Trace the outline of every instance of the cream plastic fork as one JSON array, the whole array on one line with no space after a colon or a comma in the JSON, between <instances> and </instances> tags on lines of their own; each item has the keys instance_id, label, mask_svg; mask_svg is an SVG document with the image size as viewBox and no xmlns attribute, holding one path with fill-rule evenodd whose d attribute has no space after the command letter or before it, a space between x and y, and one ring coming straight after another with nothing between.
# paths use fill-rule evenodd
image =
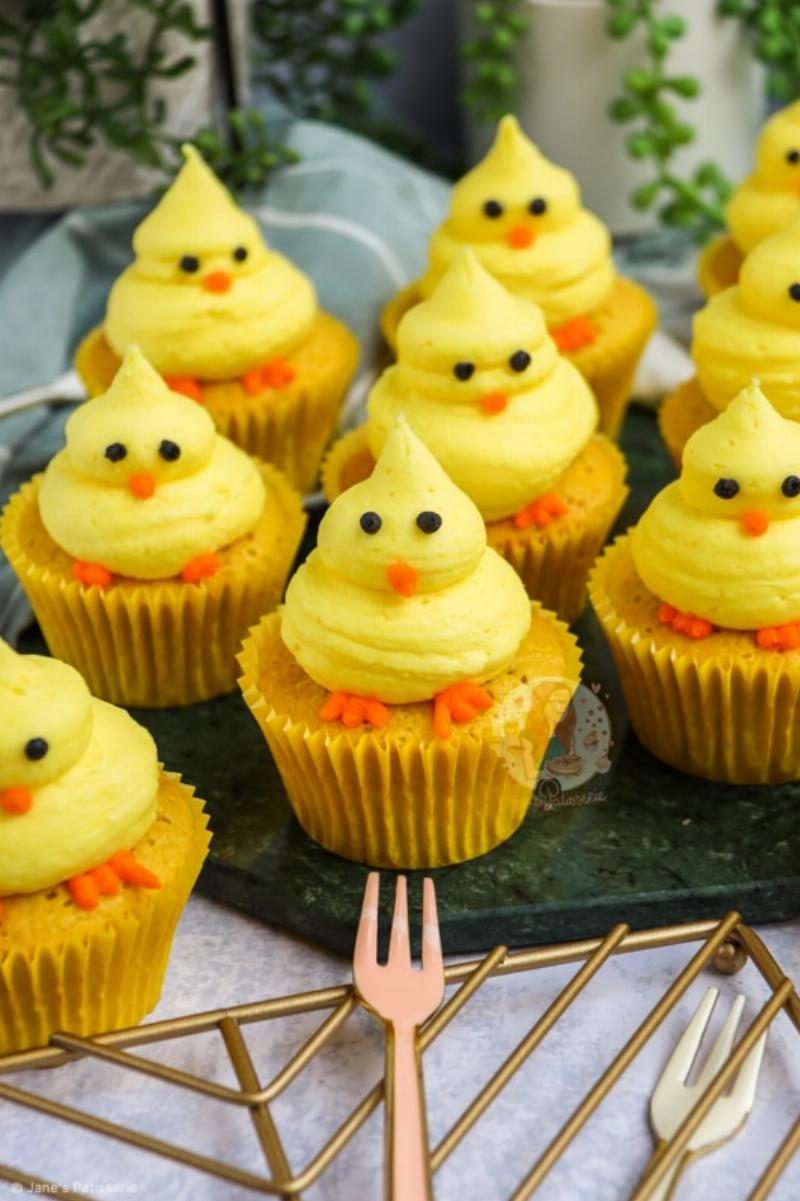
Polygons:
<instances>
[{"instance_id":1,"label":"cream plastic fork","mask_svg":"<svg viewBox=\"0 0 800 1201\"><path fill-rule=\"evenodd\" d=\"M718 996L718 989L709 988L677 1044L652 1095L650 1109L651 1124L658 1141L649 1169L730 1056L745 1001L744 995L737 996L714 1044L694 1083L688 1086L686 1079L695 1059ZM746 1121L753 1104L766 1038L766 1030L743 1063L729 1092L719 1097L690 1139L686 1150L651 1193L648 1201L668 1201L673 1195L679 1176L691 1159L714 1149L732 1138Z\"/></svg>"},{"instance_id":2,"label":"cream plastic fork","mask_svg":"<svg viewBox=\"0 0 800 1201\"><path fill-rule=\"evenodd\" d=\"M433 880L425 878L423 886L422 970L411 967L406 877L398 877L387 965L377 963L379 875L373 872L368 877L354 951L354 982L361 999L386 1025L386 1194L390 1201L433 1201L418 1033L420 1025L436 1011L444 996L444 973Z\"/></svg>"}]
</instances>

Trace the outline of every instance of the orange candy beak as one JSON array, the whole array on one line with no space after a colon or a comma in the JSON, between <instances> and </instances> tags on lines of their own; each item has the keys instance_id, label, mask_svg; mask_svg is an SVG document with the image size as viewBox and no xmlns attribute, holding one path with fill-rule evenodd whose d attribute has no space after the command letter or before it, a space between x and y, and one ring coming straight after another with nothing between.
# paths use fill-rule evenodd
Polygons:
<instances>
[{"instance_id":1,"label":"orange candy beak","mask_svg":"<svg viewBox=\"0 0 800 1201\"><path fill-rule=\"evenodd\" d=\"M202 278L202 284L205 289L211 292L221 294L227 292L230 288L232 284L232 277L226 272L219 271L212 272Z\"/></svg>"},{"instance_id":2,"label":"orange candy beak","mask_svg":"<svg viewBox=\"0 0 800 1201\"><path fill-rule=\"evenodd\" d=\"M387 571L387 578L390 585L399 595L409 598L415 594L418 586L419 578L419 572L411 565L403 561L392 564Z\"/></svg>"},{"instance_id":3,"label":"orange candy beak","mask_svg":"<svg viewBox=\"0 0 800 1201\"><path fill-rule=\"evenodd\" d=\"M0 809L11 815L24 815L30 810L33 804L33 791L26 786L19 786L0 792Z\"/></svg>"},{"instance_id":4,"label":"orange candy beak","mask_svg":"<svg viewBox=\"0 0 800 1201\"><path fill-rule=\"evenodd\" d=\"M156 483L154 478L150 473L143 472L133 474L129 479L128 484L129 488L133 495L141 499L148 499L154 494L156 487Z\"/></svg>"},{"instance_id":5,"label":"orange candy beak","mask_svg":"<svg viewBox=\"0 0 800 1201\"><path fill-rule=\"evenodd\" d=\"M480 400L480 406L483 412L488 415L495 415L503 411L508 406L508 397L503 391L496 391L483 395Z\"/></svg>"},{"instance_id":6,"label":"orange candy beak","mask_svg":"<svg viewBox=\"0 0 800 1201\"><path fill-rule=\"evenodd\" d=\"M765 533L769 525L769 516L765 512L758 510L752 510L745 513L742 518L742 524L746 533L753 536L759 536Z\"/></svg>"},{"instance_id":7,"label":"orange candy beak","mask_svg":"<svg viewBox=\"0 0 800 1201\"><path fill-rule=\"evenodd\" d=\"M520 249L529 247L535 240L535 236L532 230L526 226L515 226L510 229L506 235L506 241L511 247Z\"/></svg>"}]
</instances>

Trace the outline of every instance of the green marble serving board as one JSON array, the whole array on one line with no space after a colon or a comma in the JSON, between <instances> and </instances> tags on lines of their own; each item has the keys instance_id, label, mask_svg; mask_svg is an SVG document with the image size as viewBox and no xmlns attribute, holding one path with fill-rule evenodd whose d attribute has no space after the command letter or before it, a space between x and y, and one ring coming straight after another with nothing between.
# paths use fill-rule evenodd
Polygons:
<instances>
[{"instance_id":1,"label":"green marble serving board","mask_svg":"<svg viewBox=\"0 0 800 1201\"><path fill-rule=\"evenodd\" d=\"M500 942L519 945L595 936L622 919L634 928L719 915L734 907L750 922L783 919L800 914L800 784L769 789L715 785L677 773L651 757L628 730L611 660L593 615L587 611L576 627L584 649L587 692L603 702L611 727L610 769L570 790L568 775L540 780L527 819L511 841L477 861L434 871L444 943L449 952L478 951ZM215 838L199 887L204 892L343 953L350 954L367 868L330 855L308 839L297 824L258 728L237 694L188 709L134 712L155 736L164 762L191 780L208 803ZM621 440L631 467L631 495L618 525L623 530L673 474L650 413L631 411ZM565 763L565 746L553 745L554 764ZM418 902L421 889L412 882L411 896Z\"/></svg>"}]
</instances>

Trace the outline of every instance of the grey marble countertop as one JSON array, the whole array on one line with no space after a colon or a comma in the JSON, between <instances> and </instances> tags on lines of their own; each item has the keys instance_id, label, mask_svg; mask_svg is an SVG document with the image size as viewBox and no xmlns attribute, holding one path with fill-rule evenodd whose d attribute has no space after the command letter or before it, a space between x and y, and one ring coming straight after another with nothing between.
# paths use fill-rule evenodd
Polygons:
<instances>
[{"instance_id":1,"label":"grey marble countertop","mask_svg":"<svg viewBox=\"0 0 800 1201\"><path fill-rule=\"evenodd\" d=\"M436 1201L500 1201L509 1196L580 1099L694 951L691 945L622 957L608 962L589 988L435 1177ZM216 902L194 896L180 925L157 1017L169 1017L347 982L350 968L346 961ZM646 1102L671 1046L709 983L720 986L723 1001L740 989L750 998L744 1018L752 1017L768 991L750 963L737 977L702 975L589 1123L536 1196L544 1201L623 1201L633 1189L651 1149ZM171 1201L241 1201L255 1194L0 1102L0 1162L59 1182L91 1197L136 1196ZM104 1065L78 1062L53 1071L16 1075L12 1082L255 1171L262 1165L248 1114ZM575 970L573 965L488 982L425 1055L425 1075L434 1145ZM737 1140L691 1166L677 1189L678 1201L743 1200L800 1110L800 1038L784 1014L779 1015L770 1034L755 1109ZM273 1106L293 1169L305 1164L382 1072L382 1032L366 1013L358 1013L339 1031L320 1058ZM312 1201L379 1201L381 1192L382 1114L376 1112L340 1159L305 1196ZM262 1081L275 1073L321 1020L319 1013L243 1028ZM166 1050L169 1062L235 1085L219 1036L202 1034ZM800 979L800 921L762 928L762 935L787 974ZM800 1195L800 1157L774 1192L775 1201L796 1201ZM0 1184L0 1196L12 1195L11 1186Z\"/></svg>"}]
</instances>

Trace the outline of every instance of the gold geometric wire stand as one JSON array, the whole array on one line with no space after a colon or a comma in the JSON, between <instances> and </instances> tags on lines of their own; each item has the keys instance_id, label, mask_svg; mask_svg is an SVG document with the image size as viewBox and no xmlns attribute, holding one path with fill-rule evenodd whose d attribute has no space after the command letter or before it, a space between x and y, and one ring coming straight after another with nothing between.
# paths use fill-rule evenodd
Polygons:
<instances>
[{"instance_id":1,"label":"gold geometric wire stand","mask_svg":"<svg viewBox=\"0 0 800 1201\"><path fill-rule=\"evenodd\" d=\"M56 1067L76 1058L91 1057L209 1097L224 1105L247 1109L264 1157L267 1175L252 1173L0 1081L0 1098L167 1159L184 1167L273 1197L298 1198L317 1181L383 1100L382 1081L366 1094L325 1145L297 1175L292 1174L270 1106L354 1013L360 1003L350 985L336 987L153 1023L88 1039L66 1034L54 1034L48 1047L0 1057L0 1076L30 1068ZM523 1201L532 1196L586 1122L702 970L711 963L726 973L737 972L750 957L769 987L770 997L656 1162L638 1184L628 1201L644 1201L683 1150L715 1100L725 1089L764 1030L783 1008L800 1035L800 996L762 941L734 912L717 921L702 921L632 932L621 923L604 937L511 952L500 945L484 958L450 965L446 970L447 983L457 988L420 1034L423 1052L458 1014L487 979L563 964L580 963L579 969L430 1154L435 1173L610 956L682 944L700 942L698 950L538 1158L507 1201ZM242 1026L315 1011L330 1011L317 1030L267 1085L260 1082L241 1031ZM235 1089L130 1053L133 1047L153 1045L216 1029L221 1035L240 1087ZM747 1200L764 1201L800 1145L800 1114ZM77 1200L77 1193L0 1163L0 1180Z\"/></svg>"}]
</instances>

